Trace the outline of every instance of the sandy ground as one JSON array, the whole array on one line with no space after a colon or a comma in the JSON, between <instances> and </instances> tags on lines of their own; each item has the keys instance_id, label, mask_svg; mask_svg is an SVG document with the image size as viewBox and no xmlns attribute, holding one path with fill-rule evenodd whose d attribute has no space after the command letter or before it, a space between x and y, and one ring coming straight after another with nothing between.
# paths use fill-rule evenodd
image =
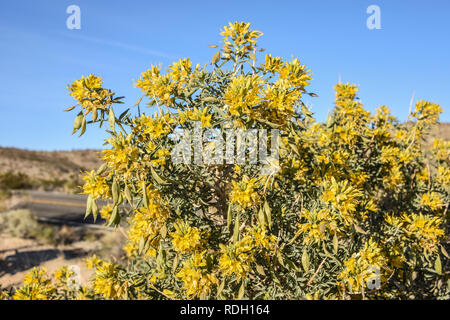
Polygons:
<instances>
[{"instance_id":1,"label":"sandy ground","mask_svg":"<svg viewBox=\"0 0 450 320\"><path fill-rule=\"evenodd\" d=\"M15 238L3 235L0 235L0 285L4 288L21 285L24 275L35 266L39 266L47 268L48 272L52 273L58 268L64 266L78 266L81 277L80 282L83 284L87 282L91 274L91 270L87 269L83 261L91 252L96 250L97 243L83 241L73 243L69 245L55 247L50 245L41 244L34 240Z\"/></svg>"}]
</instances>

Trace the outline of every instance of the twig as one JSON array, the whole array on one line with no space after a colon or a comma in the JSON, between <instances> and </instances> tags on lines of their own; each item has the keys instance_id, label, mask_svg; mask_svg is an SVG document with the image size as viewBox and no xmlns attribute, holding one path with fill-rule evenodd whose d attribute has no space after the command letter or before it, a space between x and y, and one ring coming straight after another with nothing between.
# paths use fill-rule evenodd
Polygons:
<instances>
[{"instance_id":1,"label":"twig","mask_svg":"<svg viewBox=\"0 0 450 320\"><path fill-rule=\"evenodd\" d=\"M317 275L320 270L325 262L327 258L326 255L321 262L319 266L316 271L307 283L306 287L307 286L311 286L310 285L314 279Z\"/></svg>"}]
</instances>

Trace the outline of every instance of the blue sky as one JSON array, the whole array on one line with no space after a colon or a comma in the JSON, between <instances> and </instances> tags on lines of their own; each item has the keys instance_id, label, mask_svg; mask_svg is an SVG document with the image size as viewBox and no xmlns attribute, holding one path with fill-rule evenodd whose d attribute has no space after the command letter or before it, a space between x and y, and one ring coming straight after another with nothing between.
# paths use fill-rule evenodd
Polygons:
<instances>
[{"instance_id":1,"label":"blue sky","mask_svg":"<svg viewBox=\"0 0 450 320\"><path fill-rule=\"evenodd\" d=\"M401 121L407 117L411 96L415 90L415 98L440 103L444 110L440 121L449 122L450 88L450 21L450 0L414 1L349 0L333 1L281 1L121 1L43 0L39 1L3 0L0 5L0 106L2 120L0 128L0 145L42 150L101 148L105 134L91 126L82 138L70 135L75 112L63 113L63 109L74 104L66 89L66 85L82 75L93 73L103 77L105 86L126 97L127 106L132 106L140 96L139 90L133 87L135 79L152 64L160 63L165 67L179 58L189 57L196 63L208 63L215 51L206 46L220 42L219 31L230 21L250 21L254 29L264 32L258 44L268 53L288 59L297 57L312 70L314 79L309 89L318 94L318 98L309 99L318 120L324 120L333 103L333 87L341 74L342 81L359 84L361 101L372 111L380 105L386 104ZM73 3L81 8L81 30L66 29L66 8ZM366 27L367 7L373 3L381 8L381 30L370 30Z\"/></svg>"}]
</instances>

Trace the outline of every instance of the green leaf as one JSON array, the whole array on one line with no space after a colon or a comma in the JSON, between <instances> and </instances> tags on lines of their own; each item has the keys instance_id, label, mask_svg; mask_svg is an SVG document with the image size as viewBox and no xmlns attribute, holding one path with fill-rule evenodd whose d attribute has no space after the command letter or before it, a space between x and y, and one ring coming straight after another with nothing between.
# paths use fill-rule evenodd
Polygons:
<instances>
[{"instance_id":1,"label":"green leaf","mask_svg":"<svg viewBox=\"0 0 450 320\"><path fill-rule=\"evenodd\" d=\"M238 212L238 213L235 220L233 236L233 243L236 243L238 241L239 235L239 230L240 224L239 226L240 220L240 212Z\"/></svg>"},{"instance_id":2,"label":"green leaf","mask_svg":"<svg viewBox=\"0 0 450 320\"><path fill-rule=\"evenodd\" d=\"M115 115L112 107L110 107L109 111L108 120L111 131L115 132Z\"/></svg>"},{"instance_id":3,"label":"green leaf","mask_svg":"<svg viewBox=\"0 0 450 320\"><path fill-rule=\"evenodd\" d=\"M96 222L98 215L98 207L95 200L93 200L92 203L92 212L94 220L94 222Z\"/></svg>"},{"instance_id":4,"label":"green leaf","mask_svg":"<svg viewBox=\"0 0 450 320\"><path fill-rule=\"evenodd\" d=\"M97 169L96 174L99 175L103 174L107 169L108 167L107 163L103 163L100 167L100 168Z\"/></svg>"},{"instance_id":5,"label":"green leaf","mask_svg":"<svg viewBox=\"0 0 450 320\"><path fill-rule=\"evenodd\" d=\"M136 103L133 105L135 106L139 105L143 98L143 97L144 96L140 97Z\"/></svg>"},{"instance_id":6,"label":"green leaf","mask_svg":"<svg viewBox=\"0 0 450 320\"><path fill-rule=\"evenodd\" d=\"M133 205L133 198L130 190L127 183L126 185L125 183L125 188L124 190L125 196L130 205Z\"/></svg>"},{"instance_id":7,"label":"green leaf","mask_svg":"<svg viewBox=\"0 0 450 320\"><path fill-rule=\"evenodd\" d=\"M64 110L65 112L73 110L77 105L76 105L69 107Z\"/></svg>"},{"instance_id":8,"label":"green leaf","mask_svg":"<svg viewBox=\"0 0 450 320\"><path fill-rule=\"evenodd\" d=\"M440 245L441 249L441 251L446 258L449 259L450 259L450 257L445 249L442 245Z\"/></svg>"},{"instance_id":9,"label":"green leaf","mask_svg":"<svg viewBox=\"0 0 450 320\"><path fill-rule=\"evenodd\" d=\"M262 266L258 264L256 264L256 270L260 275L264 276L266 275Z\"/></svg>"},{"instance_id":10,"label":"green leaf","mask_svg":"<svg viewBox=\"0 0 450 320\"><path fill-rule=\"evenodd\" d=\"M73 130L72 134L73 134L81 128L84 117L83 113L80 111L76 117L74 121Z\"/></svg>"},{"instance_id":11,"label":"green leaf","mask_svg":"<svg viewBox=\"0 0 450 320\"><path fill-rule=\"evenodd\" d=\"M354 227L356 231L363 234L367 234L367 232L362 229L362 228L355 224Z\"/></svg>"},{"instance_id":12,"label":"green leaf","mask_svg":"<svg viewBox=\"0 0 450 320\"><path fill-rule=\"evenodd\" d=\"M213 56L211 64L215 64L220 61L220 51L221 50L217 51L215 55Z\"/></svg>"},{"instance_id":13,"label":"green leaf","mask_svg":"<svg viewBox=\"0 0 450 320\"><path fill-rule=\"evenodd\" d=\"M166 238L167 234L167 229L166 225L163 225L160 229L161 238L164 239Z\"/></svg>"},{"instance_id":14,"label":"green leaf","mask_svg":"<svg viewBox=\"0 0 450 320\"><path fill-rule=\"evenodd\" d=\"M88 217L92 210L93 200L92 195L89 195L87 199L86 207L86 211L84 219L86 219Z\"/></svg>"},{"instance_id":15,"label":"green leaf","mask_svg":"<svg viewBox=\"0 0 450 320\"><path fill-rule=\"evenodd\" d=\"M339 243L338 238L336 233L335 232L333 239L333 251L335 255L338 253L338 249Z\"/></svg>"},{"instance_id":16,"label":"green leaf","mask_svg":"<svg viewBox=\"0 0 450 320\"><path fill-rule=\"evenodd\" d=\"M269 229L271 229L271 223L272 225L271 218L271 209L267 201L265 201L264 204L264 208L265 216Z\"/></svg>"},{"instance_id":17,"label":"green leaf","mask_svg":"<svg viewBox=\"0 0 450 320\"><path fill-rule=\"evenodd\" d=\"M245 287L244 282L243 280L239 290L237 298L238 300L242 300L244 296L245 292Z\"/></svg>"},{"instance_id":18,"label":"green leaf","mask_svg":"<svg viewBox=\"0 0 450 320\"><path fill-rule=\"evenodd\" d=\"M118 207L117 205L114 205L109 222L108 221L108 226L113 225L111 224L117 225L120 220L120 216L119 212Z\"/></svg>"},{"instance_id":19,"label":"green leaf","mask_svg":"<svg viewBox=\"0 0 450 320\"><path fill-rule=\"evenodd\" d=\"M178 255L175 255L173 262L172 269L172 273L175 273L178 266L178 260L179 262Z\"/></svg>"},{"instance_id":20,"label":"green leaf","mask_svg":"<svg viewBox=\"0 0 450 320\"><path fill-rule=\"evenodd\" d=\"M92 118L93 122L96 122L97 121L98 113L98 109L96 108L94 108L92 112Z\"/></svg>"},{"instance_id":21,"label":"green leaf","mask_svg":"<svg viewBox=\"0 0 450 320\"><path fill-rule=\"evenodd\" d=\"M435 265L434 266L436 273L438 273L440 276L442 273L442 265L441 260L439 255L438 255L435 261Z\"/></svg>"},{"instance_id":22,"label":"green leaf","mask_svg":"<svg viewBox=\"0 0 450 320\"><path fill-rule=\"evenodd\" d=\"M277 257L278 261L280 264L281 265L284 267L285 267L285 265L283 257L280 251L277 252Z\"/></svg>"},{"instance_id":23,"label":"green leaf","mask_svg":"<svg viewBox=\"0 0 450 320\"><path fill-rule=\"evenodd\" d=\"M140 241L139 239L138 250L138 254L142 254L143 250L144 250L146 241L144 236L141 236Z\"/></svg>"},{"instance_id":24,"label":"green leaf","mask_svg":"<svg viewBox=\"0 0 450 320\"><path fill-rule=\"evenodd\" d=\"M148 199L146 189L145 181L143 181L142 184L143 201L144 207L148 209L149 203L148 204Z\"/></svg>"},{"instance_id":25,"label":"green leaf","mask_svg":"<svg viewBox=\"0 0 450 320\"><path fill-rule=\"evenodd\" d=\"M217 297L219 297L223 290L225 285L225 278L220 284L217 290L216 298Z\"/></svg>"},{"instance_id":26,"label":"green leaf","mask_svg":"<svg viewBox=\"0 0 450 320\"><path fill-rule=\"evenodd\" d=\"M79 136L80 137L85 133L86 129L86 119L84 116L82 120L81 130Z\"/></svg>"},{"instance_id":27,"label":"green leaf","mask_svg":"<svg viewBox=\"0 0 450 320\"><path fill-rule=\"evenodd\" d=\"M151 173L153 178L157 183L162 185L167 183L156 173L156 172L152 166L151 169Z\"/></svg>"},{"instance_id":28,"label":"green leaf","mask_svg":"<svg viewBox=\"0 0 450 320\"><path fill-rule=\"evenodd\" d=\"M307 273L309 272L310 262L308 253L306 249L307 248L304 248L301 260L303 269Z\"/></svg>"},{"instance_id":29,"label":"green leaf","mask_svg":"<svg viewBox=\"0 0 450 320\"><path fill-rule=\"evenodd\" d=\"M261 226L264 228L266 223L265 219L265 215L263 210L260 208L258 212L258 220Z\"/></svg>"},{"instance_id":30,"label":"green leaf","mask_svg":"<svg viewBox=\"0 0 450 320\"><path fill-rule=\"evenodd\" d=\"M116 177L114 178L112 186L112 191L113 203L116 205L118 203L119 199L119 188Z\"/></svg>"},{"instance_id":31,"label":"green leaf","mask_svg":"<svg viewBox=\"0 0 450 320\"><path fill-rule=\"evenodd\" d=\"M230 227L232 220L232 211L231 206L232 208L231 204L228 205L227 218L227 230L230 231Z\"/></svg>"}]
</instances>

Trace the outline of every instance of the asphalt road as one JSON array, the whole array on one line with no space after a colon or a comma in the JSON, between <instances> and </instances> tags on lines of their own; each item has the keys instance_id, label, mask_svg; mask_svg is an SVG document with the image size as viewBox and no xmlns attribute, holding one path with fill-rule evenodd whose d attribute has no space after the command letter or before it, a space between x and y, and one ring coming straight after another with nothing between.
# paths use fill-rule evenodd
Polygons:
<instances>
[{"instance_id":1,"label":"asphalt road","mask_svg":"<svg viewBox=\"0 0 450 320\"><path fill-rule=\"evenodd\" d=\"M86 207L87 195L76 195L53 192L37 191L31 190L16 192L15 195L21 199L13 208L24 208L28 209L36 215L39 220L54 223L74 225L85 224L93 225L94 221L92 215L84 219ZM104 220L98 218L96 224L99 225L104 224ZM98 203L99 207L105 203Z\"/></svg>"}]
</instances>

